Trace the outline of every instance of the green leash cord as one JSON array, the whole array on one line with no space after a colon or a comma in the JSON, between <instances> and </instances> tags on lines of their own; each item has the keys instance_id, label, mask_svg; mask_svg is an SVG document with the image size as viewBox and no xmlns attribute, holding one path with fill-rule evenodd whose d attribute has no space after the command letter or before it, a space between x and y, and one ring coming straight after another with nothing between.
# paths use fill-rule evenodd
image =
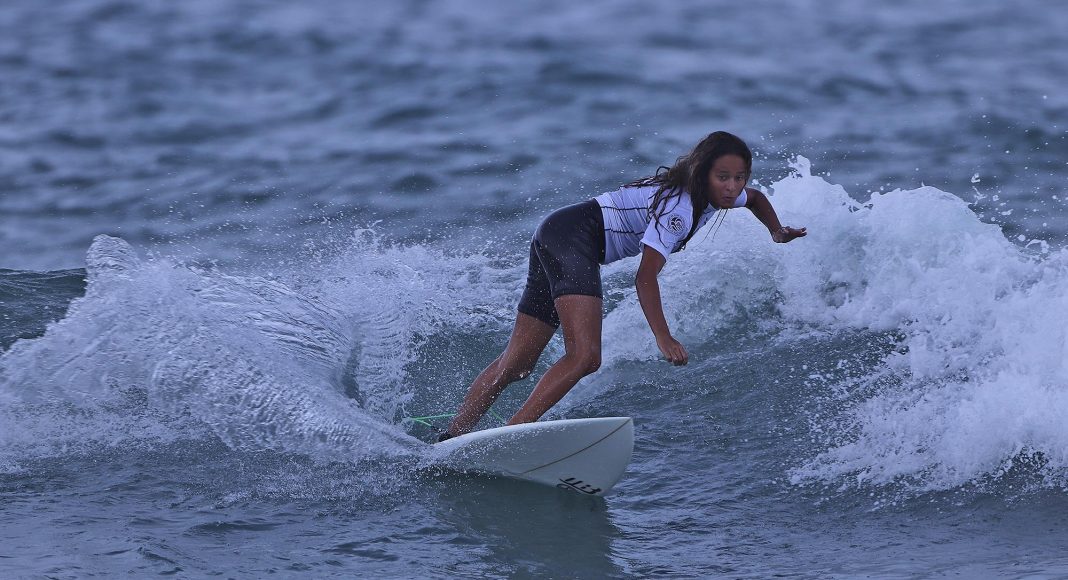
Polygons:
<instances>
[{"instance_id":1,"label":"green leash cord","mask_svg":"<svg viewBox=\"0 0 1068 580\"><path fill-rule=\"evenodd\" d=\"M455 417L456 413L449 413L447 414L442 414L418 417L405 417L405 419L414 421L429 427L433 428L434 425L429 420ZM506 423L505 419L499 416L491 407L488 412L491 416L499 421L502 425Z\"/></svg>"},{"instance_id":2,"label":"green leash cord","mask_svg":"<svg viewBox=\"0 0 1068 580\"><path fill-rule=\"evenodd\" d=\"M428 416L418 417L406 417L403 419L411 420L424 425L428 427L433 427L432 423L428 421L434 419L446 418L450 418L455 416L455 412L450 414L432 415Z\"/></svg>"}]
</instances>

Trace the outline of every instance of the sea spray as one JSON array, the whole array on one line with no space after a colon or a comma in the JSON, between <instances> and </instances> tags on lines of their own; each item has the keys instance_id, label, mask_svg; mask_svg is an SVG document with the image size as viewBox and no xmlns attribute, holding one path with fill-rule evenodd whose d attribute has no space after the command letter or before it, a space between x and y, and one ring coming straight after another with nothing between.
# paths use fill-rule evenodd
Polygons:
<instances>
[{"instance_id":1,"label":"sea spray","mask_svg":"<svg viewBox=\"0 0 1068 580\"><path fill-rule=\"evenodd\" d=\"M221 275L160 260L143 263L129 245L115 237L98 236L87 256L88 287L85 296L74 301L64 319L50 326L42 338L16 343L0 360L0 377L8 404L0 439L7 452L23 453L28 445L36 453L65 452L70 446L126 444L158 438L217 436L234 448L287 450L329 458L351 460L369 456L404 454L415 443L391 424L376 419L339 391L337 376L351 339L335 321L342 318L327 302L301 297L276 281Z\"/></svg>"}]
</instances>

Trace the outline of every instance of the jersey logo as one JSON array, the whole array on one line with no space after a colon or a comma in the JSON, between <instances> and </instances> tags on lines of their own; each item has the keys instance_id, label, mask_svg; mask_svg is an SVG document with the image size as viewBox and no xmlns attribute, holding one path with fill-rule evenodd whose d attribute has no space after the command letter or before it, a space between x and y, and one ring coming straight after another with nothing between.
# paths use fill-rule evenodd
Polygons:
<instances>
[{"instance_id":1,"label":"jersey logo","mask_svg":"<svg viewBox=\"0 0 1068 580\"><path fill-rule=\"evenodd\" d=\"M668 229L672 232L676 234L682 234L684 227L684 221L680 216L676 215L672 215L668 222Z\"/></svg>"}]
</instances>

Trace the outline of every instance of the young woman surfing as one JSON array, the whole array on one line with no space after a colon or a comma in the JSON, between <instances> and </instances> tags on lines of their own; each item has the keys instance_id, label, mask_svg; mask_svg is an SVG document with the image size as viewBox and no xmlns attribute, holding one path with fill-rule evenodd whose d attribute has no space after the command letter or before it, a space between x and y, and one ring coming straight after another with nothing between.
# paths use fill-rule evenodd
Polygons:
<instances>
[{"instance_id":1,"label":"young woman surfing","mask_svg":"<svg viewBox=\"0 0 1068 580\"><path fill-rule=\"evenodd\" d=\"M662 167L655 174L589 200L554 211L538 227L531 242L528 278L506 350L475 378L459 410L439 441L470 432L507 385L529 375L556 329L562 325L565 354L545 372L520 410L508 421L509 425L536 421L584 377L598 370L601 361L602 297L600 265L642 254L635 281L639 301L662 355L676 366L688 363L687 349L672 336L664 315L657 277L671 253L681 250L693 236L719 210L746 206L768 229L774 242L784 243L806 235L806 228L783 227L768 199L760 191L745 187L751 175L752 153L742 139L721 130L706 137L670 168Z\"/></svg>"}]
</instances>

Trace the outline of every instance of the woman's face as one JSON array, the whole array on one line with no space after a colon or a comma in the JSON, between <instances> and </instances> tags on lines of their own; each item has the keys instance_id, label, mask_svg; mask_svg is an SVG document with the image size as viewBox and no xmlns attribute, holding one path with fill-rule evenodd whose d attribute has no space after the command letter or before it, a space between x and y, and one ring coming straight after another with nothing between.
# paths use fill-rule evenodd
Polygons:
<instances>
[{"instance_id":1,"label":"woman's face","mask_svg":"<svg viewBox=\"0 0 1068 580\"><path fill-rule=\"evenodd\" d=\"M744 160L739 155L729 154L720 157L716 160L709 172L708 177L709 202L716 208L733 208L737 198L743 190L749 177Z\"/></svg>"}]
</instances>

